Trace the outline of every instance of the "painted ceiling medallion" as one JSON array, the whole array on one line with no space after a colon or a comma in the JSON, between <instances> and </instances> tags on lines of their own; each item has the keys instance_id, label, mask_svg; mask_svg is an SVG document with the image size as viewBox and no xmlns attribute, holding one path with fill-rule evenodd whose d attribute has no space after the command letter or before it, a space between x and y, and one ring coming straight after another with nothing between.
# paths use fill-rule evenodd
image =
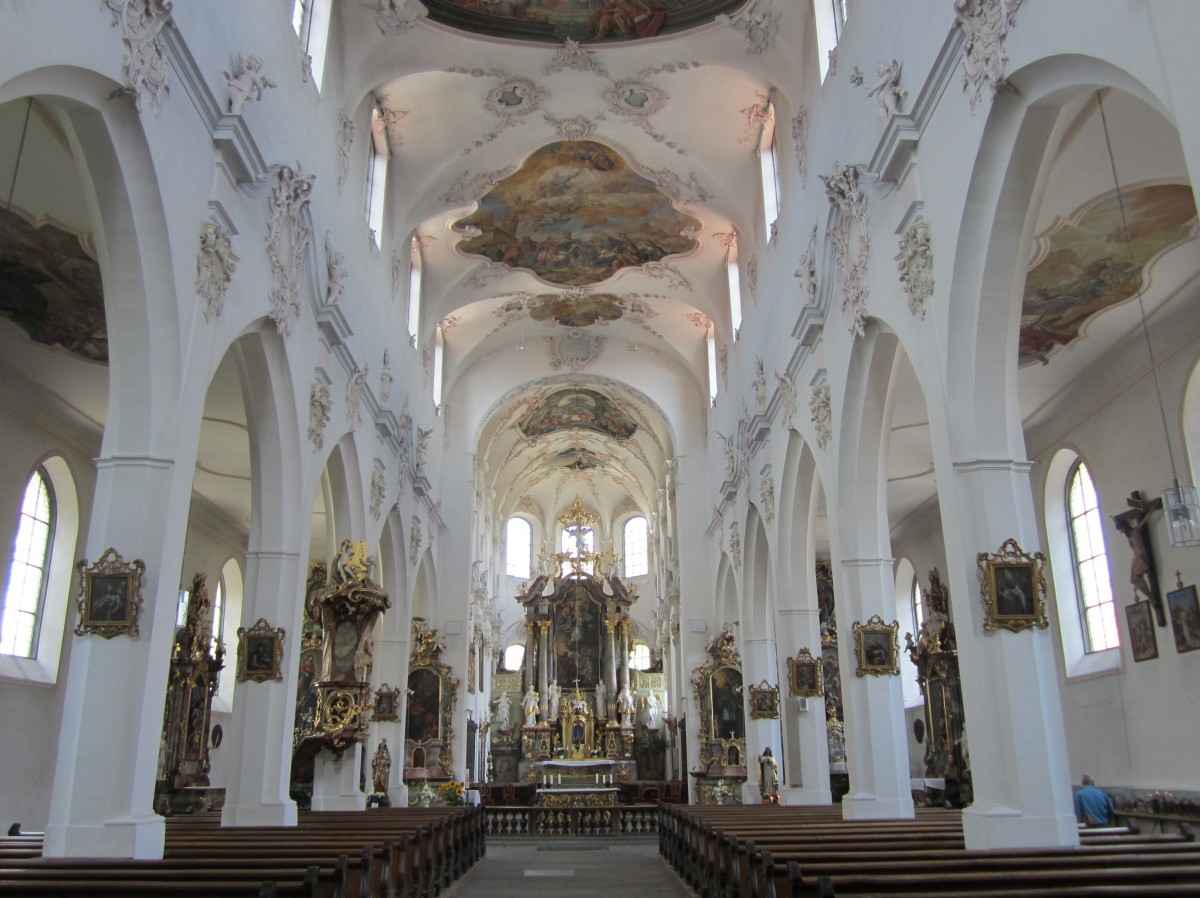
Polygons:
<instances>
[{"instance_id":1,"label":"painted ceiling medallion","mask_svg":"<svg viewBox=\"0 0 1200 898\"><path fill-rule=\"evenodd\" d=\"M423 0L431 19L446 25L489 36L555 43L566 41L628 41L679 31L713 21L717 14L731 12L744 5L745 0Z\"/></svg>"},{"instance_id":2,"label":"painted ceiling medallion","mask_svg":"<svg viewBox=\"0 0 1200 898\"><path fill-rule=\"evenodd\" d=\"M530 316L534 321L551 322L568 327L586 327L597 323L617 320L624 316L624 301L611 294L587 294L577 291L567 291L561 294L539 295L532 302L529 311Z\"/></svg>"},{"instance_id":3,"label":"painted ceiling medallion","mask_svg":"<svg viewBox=\"0 0 1200 898\"><path fill-rule=\"evenodd\" d=\"M1197 215L1190 188L1184 185L1153 185L1130 191L1124 197L1133 253L1139 267L1132 267L1125 250L1119 205L1115 194L1091 203L1042 240L1050 243L1040 262L1028 273L1025 284L1019 345L1019 365L1048 361L1050 352L1079 338L1084 324L1096 314L1134 296L1139 276L1145 284L1144 267L1155 257L1195 233Z\"/></svg>"},{"instance_id":4,"label":"painted ceiling medallion","mask_svg":"<svg viewBox=\"0 0 1200 898\"><path fill-rule=\"evenodd\" d=\"M606 395L595 390L580 388L568 388L555 391L546 396L530 414L517 425L523 435L529 438L536 438L557 432L578 429L590 430L622 441L630 439L638 428L636 422L612 400Z\"/></svg>"},{"instance_id":5,"label":"painted ceiling medallion","mask_svg":"<svg viewBox=\"0 0 1200 898\"><path fill-rule=\"evenodd\" d=\"M517 171L497 183L480 201L477 211L455 223L455 229L478 228L480 234L458 243L458 250L516 269L528 270L545 282L562 286L579 286L602 282L623 269L660 262L668 256L687 253L699 246L695 239L680 235L685 228L699 228L700 221L675 209L667 195L648 179L636 173L618 152L594 141L552 142L533 153Z\"/></svg>"}]
</instances>

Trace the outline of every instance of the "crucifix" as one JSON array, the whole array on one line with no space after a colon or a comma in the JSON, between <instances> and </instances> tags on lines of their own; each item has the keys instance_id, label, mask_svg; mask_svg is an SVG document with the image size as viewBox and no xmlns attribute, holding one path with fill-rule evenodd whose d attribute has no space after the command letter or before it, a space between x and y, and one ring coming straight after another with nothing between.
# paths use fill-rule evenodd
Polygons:
<instances>
[{"instance_id":1,"label":"crucifix","mask_svg":"<svg viewBox=\"0 0 1200 898\"><path fill-rule=\"evenodd\" d=\"M1149 541L1147 526L1149 518L1154 512L1162 509L1162 501L1160 497L1149 501L1144 500L1139 491L1134 490L1127 499L1128 510L1112 517L1116 527L1128 540L1132 555L1130 582L1134 586L1135 599L1140 593L1153 606L1158 627L1166 626L1165 610L1159 588L1151 545Z\"/></svg>"}]
</instances>

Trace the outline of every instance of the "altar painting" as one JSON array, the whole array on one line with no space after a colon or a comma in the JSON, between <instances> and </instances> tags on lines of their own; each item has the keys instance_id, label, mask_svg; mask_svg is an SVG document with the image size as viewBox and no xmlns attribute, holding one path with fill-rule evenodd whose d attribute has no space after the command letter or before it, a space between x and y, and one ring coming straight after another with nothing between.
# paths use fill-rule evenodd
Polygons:
<instances>
[{"instance_id":1,"label":"altar painting","mask_svg":"<svg viewBox=\"0 0 1200 898\"><path fill-rule=\"evenodd\" d=\"M1091 205L1050 233L1048 251L1026 277L1019 343L1019 364L1046 363L1051 352L1078 339L1087 321L1103 310L1134 297L1140 282L1144 287L1146 266L1153 258L1194 234L1197 218L1192 192L1188 185L1150 185L1123 194L1134 263L1130 263L1118 200L1115 194Z\"/></svg>"},{"instance_id":2,"label":"altar painting","mask_svg":"<svg viewBox=\"0 0 1200 898\"><path fill-rule=\"evenodd\" d=\"M440 738L440 726L442 714L441 685L441 677L430 668L416 668L411 671L408 678L409 697L407 719L407 738L414 742L423 742Z\"/></svg>"},{"instance_id":3,"label":"altar painting","mask_svg":"<svg viewBox=\"0 0 1200 898\"><path fill-rule=\"evenodd\" d=\"M606 280L620 270L660 261L670 255L689 253L699 246L695 238L681 236L685 230L700 231L700 220L675 210L669 197L651 181L637 174L617 151L593 141L563 141L546 145L534 152L516 172L501 181L480 200L478 210L454 223L457 230L476 228L480 233L457 244L462 253L481 256L514 269L529 270L544 282L564 286L581 286Z\"/></svg>"},{"instance_id":4,"label":"altar painting","mask_svg":"<svg viewBox=\"0 0 1200 898\"><path fill-rule=\"evenodd\" d=\"M712 739L722 739L745 738L745 714L742 694L743 680L741 672L734 667L719 667L712 674L710 684Z\"/></svg>"},{"instance_id":5,"label":"altar painting","mask_svg":"<svg viewBox=\"0 0 1200 898\"><path fill-rule=\"evenodd\" d=\"M594 688L603 671L601 664L601 642L604 631L602 623L603 607L592 600L585 587L575 587L569 591L562 601L553 606L553 631L557 681L565 687L574 687L577 678L581 689Z\"/></svg>"},{"instance_id":6,"label":"altar painting","mask_svg":"<svg viewBox=\"0 0 1200 898\"><path fill-rule=\"evenodd\" d=\"M593 431L621 441L631 438L637 429L637 424L604 394L591 389L568 388L551 393L525 418L517 424L524 437L533 438L576 428Z\"/></svg>"}]
</instances>

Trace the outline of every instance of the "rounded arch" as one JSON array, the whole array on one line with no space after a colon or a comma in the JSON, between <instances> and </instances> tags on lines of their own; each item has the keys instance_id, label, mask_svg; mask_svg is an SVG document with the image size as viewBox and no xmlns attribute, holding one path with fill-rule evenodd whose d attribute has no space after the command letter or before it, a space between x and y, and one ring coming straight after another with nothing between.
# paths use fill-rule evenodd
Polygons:
<instances>
[{"instance_id":1,"label":"rounded arch","mask_svg":"<svg viewBox=\"0 0 1200 898\"><path fill-rule=\"evenodd\" d=\"M717 630L726 623L731 623L739 619L739 604L736 578L727 553L722 552L718 565L716 581L714 616Z\"/></svg>"},{"instance_id":2,"label":"rounded arch","mask_svg":"<svg viewBox=\"0 0 1200 898\"><path fill-rule=\"evenodd\" d=\"M783 581L792 584L794 588L778 596L779 607L813 608L816 604L815 581L816 547L817 543L816 516L824 490L814 455L808 443L800 434L792 432L786 452L779 502L779 546L780 574Z\"/></svg>"},{"instance_id":3,"label":"rounded arch","mask_svg":"<svg viewBox=\"0 0 1200 898\"><path fill-rule=\"evenodd\" d=\"M413 617L421 617L427 621L428 626L437 626L431 619L437 603L436 578L431 550L427 548L420 559L412 589L412 601L411 605Z\"/></svg>"},{"instance_id":4,"label":"rounded arch","mask_svg":"<svg viewBox=\"0 0 1200 898\"><path fill-rule=\"evenodd\" d=\"M771 551L765 527L756 507L751 505L747 519L745 549L745 572L743 580L743 589L745 597L745 619L742 631L747 638L766 639L773 636L774 628L771 613Z\"/></svg>"},{"instance_id":5,"label":"rounded arch","mask_svg":"<svg viewBox=\"0 0 1200 898\"><path fill-rule=\"evenodd\" d=\"M895 599L896 619L899 623L899 634L911 633L915 638L919 630L919 623L913 601L913 591L918 579L915 567L908 557L904 557L897 560L895 572ZM921 697L916 668L907 652L901 650L899 657L904 703L906 707L912 707L921 703Z\"/></svg>"}]
</instances>

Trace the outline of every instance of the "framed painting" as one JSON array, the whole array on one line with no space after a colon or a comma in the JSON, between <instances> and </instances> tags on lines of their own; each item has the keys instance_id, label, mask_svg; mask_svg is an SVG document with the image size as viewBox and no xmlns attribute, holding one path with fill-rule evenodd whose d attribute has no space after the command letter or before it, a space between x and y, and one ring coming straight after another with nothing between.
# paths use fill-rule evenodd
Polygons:
<instances>
[{"instance_id":1,"label":"framed painting","mask_svg":"<svg viewBox=\"0 0 1200 898\"><path fill-rule=\"evenodd\" d=\"M772 686L764 679L758 686L749 686L750 700L750 715L752 719L779 719L779 691L777 686Z\"/></svg>"},{"instance_id":2,"label":"framed painting","mask_svg":"<svg viewBox=\"0 0 1200 898\"><path fill-rule=\"evenodd\" d=\"M140 559L127 564L115 549L109 548L95 564L89 564L86 559L79 561L76 566L80 576L80 594L78 600L79 622L75 630L76 635L95 634L107 638L120 634L139 636L138 620L143 603L141 592L141 581L146 567Z\"/></svg>"},{"instance_id":3,"label":"framed painting","mask_svg":"<svg viewBox=\"0 0 1200 898\"><path fill-rule=\"evenodd\" d=\"M1188 652L1200 648L1200 606L1197 599L1197 588L1193 585L1179 588L1167 594L1167 605L1173 631L1176 649L1178 653Z\"/></svg>"},{"instance_id":4,"label":"framed painting","mask_svg":"<svg viewBox=\"0 0 1200 898\"><path fill-rule=\"evenodd\" d=\"M743 699L743 680L741 671L731 666L723 666L715 669L709 679L710 703L711 739L745 738L745 717Z\"/></svg>"},{"instance_id":5,"label":"framed painting","mask_svg":"<svg viewBox=\"0 0 1200 898\"><path fill-rule=\"evenodd\" d=\"M821 695L823 691L822 665L821 660L814 658L807 648L801 648L795 658L787 658L789 697L811 697Z\"/></svg>"},{"instance_id":6,"label":"framed painting","mask_svg":"<svg viewBox=\"0 0 1200 898\"><path fill-rule=\"evenodd\" d=\"M401 691L400 687L390 688L385 682L376 690L372 715L373 720L380 722L395 722L399 720L398 713L399 698Z\"/></svg>"},{"instance_id":7,"label":"framed painting","mask_svg":"<svg viewBox=\"0 0 1200 898\"><path fill-rule=\"evenodd\" d=\"M1045 555L1040 552L1030 554L1022 551L1014 539L1004 541L998 553L978 553L977 564L981 573L981 592L985 607L984 630L990 632L1001 628L1016 632L1033 628L1044 629L1048 627L1046 612L1046 585L1044 573Z\"/></svg>"},{"instance_id":8,"label":"framed painting","mask_svg":"<svg viewBox=\"0 0 1200 898\"><path fill-rule=\"evenodd\" d=\"M894 620L888 625L879 615L874 615L865 624L857 621L852 624L857 660L856 675L860 677L868 675L875 676L899 676L897 635L898 629L898 621Z\"/></svg>"},{"instance_id":9,"label":"framed painting","mask_svg":"<svg viewBox=\"0 0 1200 898\"><path fill-rule=\"evenodd\" d=\"M1157 659L1159 655L1152 613L1151 602L1136 602L1126 607L1130 649L1135 662Z\"/></svg>"},{"instance_id":10,"label":"framed painting","mask_svg":"<svg viewBox=\"0 0 1200 898\"><path fill-rule=\"evenodd\" d=\"M264 618L260 618L251 628L238 627L238 663L236 679L240 682L248 681L259 682L282 679L282 642L286 631L282 628L272 628Z\"/></svg>"},{"instance_id":11,"label":"framed painting","mask_svg":"<svg viewBox=\"0 0 1200 898\"><path fill-rule=\"evenodd\" d=\"M407 739L414 742L424 742L441 738L442 708L442 677L434 670L427 667L420 667L411 669L408 680L408 690Z\"/></svg>"}]
</instances>

